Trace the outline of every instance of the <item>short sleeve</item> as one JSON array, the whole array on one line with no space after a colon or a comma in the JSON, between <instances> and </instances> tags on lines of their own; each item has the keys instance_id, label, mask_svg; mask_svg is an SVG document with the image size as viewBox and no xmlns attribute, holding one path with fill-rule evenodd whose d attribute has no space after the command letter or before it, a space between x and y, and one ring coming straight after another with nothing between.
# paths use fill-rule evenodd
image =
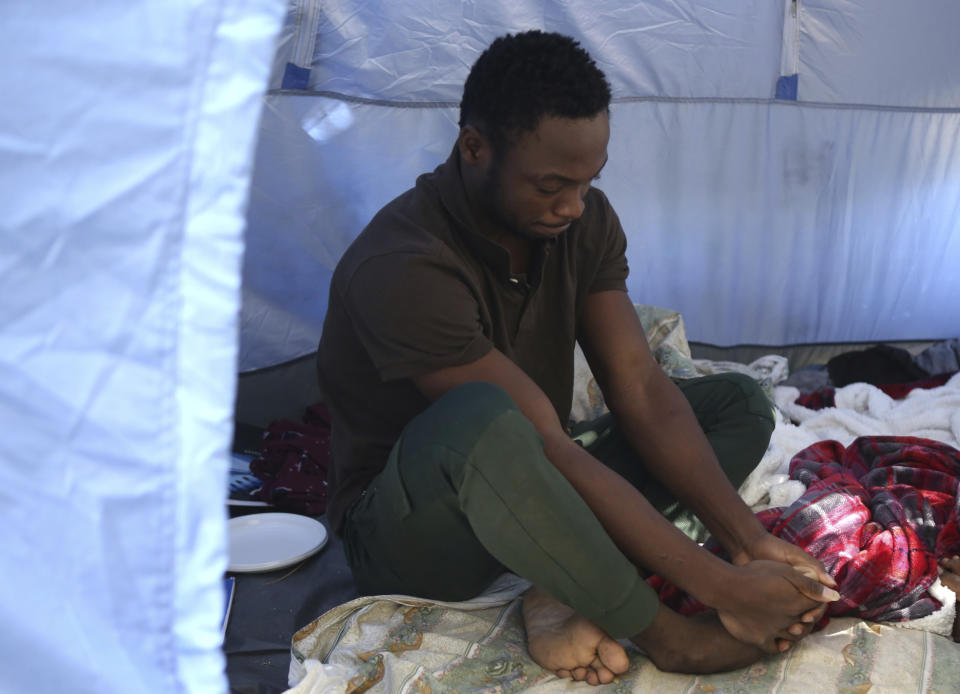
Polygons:
<instances>
[{"instance_id":1,"label":"short sleeve","mask_svg":"<svg viewBox=\"0 0 960 694\"><path fill-rule=\"evenodd\" d=\"M594 189L595 198L590 202L597 206L598 219L596 225L598 233L597 238L599 242L596 252L599 258L596 272L588 289L588 294L611 290L627 291L626 281L629 271L626 255L626 237L618 217L604 194L600 191Z\"/></svg>"},{"instance_id":2,"label":"short sleeve","mask_svg":"<svg viewBox=\"0 0 960 694\"><path fill-rule=\"evenodd\" d=\"M358 339L384 381L414 377L447 367L469 363L483 357L493 346L483 333L477 296L465 271L454 262L437 255L406 252L393 252L368 258L354 272L343 294L344 305Z\"/></svg>"}]
</instances>

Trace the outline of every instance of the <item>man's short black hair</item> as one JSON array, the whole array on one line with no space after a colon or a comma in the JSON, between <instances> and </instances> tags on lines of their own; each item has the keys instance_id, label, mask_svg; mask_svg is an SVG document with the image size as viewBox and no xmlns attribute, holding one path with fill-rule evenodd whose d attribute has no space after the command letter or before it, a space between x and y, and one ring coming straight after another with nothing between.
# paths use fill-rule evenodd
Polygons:
<instances>
[{"instance_id":1,"label":"man's short black hair","mask_svg":"<svg viewBox=\"0 0 960 694\"><path fill-rule=\"evenodd\" d=\"M548 116L571 118L589 118L608 111L611 97L609 83L588 53L573 39L563 35L535 30L497 38L475 62L466 81L460 108L460 127L469 124L475 126L490 140L495 151L502 152L512 136L535 130L541 118Z\"/></svg>"}]
</instances>

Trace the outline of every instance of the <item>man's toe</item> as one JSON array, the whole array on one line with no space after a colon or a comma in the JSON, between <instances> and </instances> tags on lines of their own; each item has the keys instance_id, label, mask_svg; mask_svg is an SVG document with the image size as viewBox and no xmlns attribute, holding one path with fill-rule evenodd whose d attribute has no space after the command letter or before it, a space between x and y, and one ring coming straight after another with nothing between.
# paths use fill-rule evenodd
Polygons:
<instances>
[{"instance_id":1,"label":"man's toe","mask_svg":"<svg viewBox=\"0 0 960 694\"><path fill-rule=\"evenodd\" d=\"M601 661L599 657L595 657L591 663L590 668L596 675L599 683L605 684L610 682L615 678L615 674L608 669Z\"/></svg>"},{"instance_id":2,"label":"man's toe","mask_svg":"<svg viewBox=\"0 0 960 694\"><path fill-rule=\"evenodd\" d=\"M630 665L629 657L623 647L617 642L609 638L605 638L598 644L597 651L598 657L601 664L604 668L615 674L621 674L627 671Z\"/></svg>"},{"instance_id":3,"label":"man's toe","mask_svg":"<svg viewBox=\"0 0 960 694\"><path fill-rule=\"evenodd\" d=\"M596 669L596 671L598 677L599 683L606 684L610 683L615 679L616 675L612 672L606 668L603 667Z\"/></svg>"}]
</instances>

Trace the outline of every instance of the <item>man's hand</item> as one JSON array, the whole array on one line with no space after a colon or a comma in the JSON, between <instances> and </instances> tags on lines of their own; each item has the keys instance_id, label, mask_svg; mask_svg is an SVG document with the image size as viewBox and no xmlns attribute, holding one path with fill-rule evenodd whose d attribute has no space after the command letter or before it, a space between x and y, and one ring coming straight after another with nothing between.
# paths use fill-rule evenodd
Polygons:
<instances>
[{"instance_id":1,"label":"man's hand","mask_svg":"<svg viewBox=\"0 0 960 694\"><path fill-rule=\"evenodd\" d=\"M784 563L793 567L799 572L831 588L837 588L835 580L826 570L823 564L798 547L772 535L765 531L747 541L739 552L730 559L735 565L742 566L753 560L768 560ZM799 639L805 637L823 616L828 607L828 603L822 603L800 616L799 622L791 626L788 630L791 635Z\"/></svg>"},{"instance_id":2,"label":"man's hand","mask_svg":"<svg viewBox=\"0 0 960 694\"><path fill-rule=\"evenodd\" d=\"M725 628L740 641L759 647L769 653L783 652L790 647L790 643L803 637L809 629L801 625L800 633L794 628L808 615L826 607L822 604L837 600L840 596L834 589L825 586L808 573L805 564L796 569L784 562L759 559L750 561L737 568L735 587L728 589L726 598L715 606Z\"/></svg>"},{"instance_id":3,"label":"man's hand","mask_svg":"<svg viewBox=\"0 0 960 694\"><path fill-rule=\"evenodd\" d=\"M730 560L736 565L743 565L753 560L761 559L786 563L798 569L805 566L813 573L809 576L832 588L836 588L836 583L820 562L798 547L772 535L768 532L764 531L745 542L740 552L736 553Z\"/></svg>"}]
</instances>

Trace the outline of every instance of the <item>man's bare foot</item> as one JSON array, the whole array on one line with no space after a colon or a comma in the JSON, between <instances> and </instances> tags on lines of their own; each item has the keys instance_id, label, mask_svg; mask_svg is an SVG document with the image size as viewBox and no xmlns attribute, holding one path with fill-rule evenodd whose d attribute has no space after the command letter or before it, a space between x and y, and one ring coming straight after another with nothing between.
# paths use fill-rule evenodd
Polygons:
<instances>
[{"instance_id":1,"label":"man's bare foot","mask_svg":"<svg viewBox=\"0 0 960 694\"><path fill-rule=\"evenodd\" d=\"M561 677L587 682L593 685L610 683L618 674L626 672L630 664L627 654L621 645L611 638L597 625L534 586L525 593L523 603L523 615L527 633L529 654L537 664Z\"/></svg>"},{"instance_id":2,"label":"man's bare foot","mask_svg":"<svg viewBox=\"0 0 960 694\"><path fill-rule=\"evenodd\" d=\"M764 654L761 648L740 642L727 631L715 613L708 613L685 618L661 604L657 615L652 623L632 640L643 649L658 668L665 671L689 674L706 674L727 671L747 666L759 660Z\"/></svg>"},{"instance_id":3,"label":"man's bare foot","mask_svg":"<svg viewBox=\"0 0 960 694\"><path fill-rule=\"evenodd\" d=\"M940 579L942 584L953 591L958 594L958 604L955 613L955 618L952 633L953 641L960 643L960 557L954 556L951 558L944 558L940 560Z\"/></svg>"}]
</instances>

